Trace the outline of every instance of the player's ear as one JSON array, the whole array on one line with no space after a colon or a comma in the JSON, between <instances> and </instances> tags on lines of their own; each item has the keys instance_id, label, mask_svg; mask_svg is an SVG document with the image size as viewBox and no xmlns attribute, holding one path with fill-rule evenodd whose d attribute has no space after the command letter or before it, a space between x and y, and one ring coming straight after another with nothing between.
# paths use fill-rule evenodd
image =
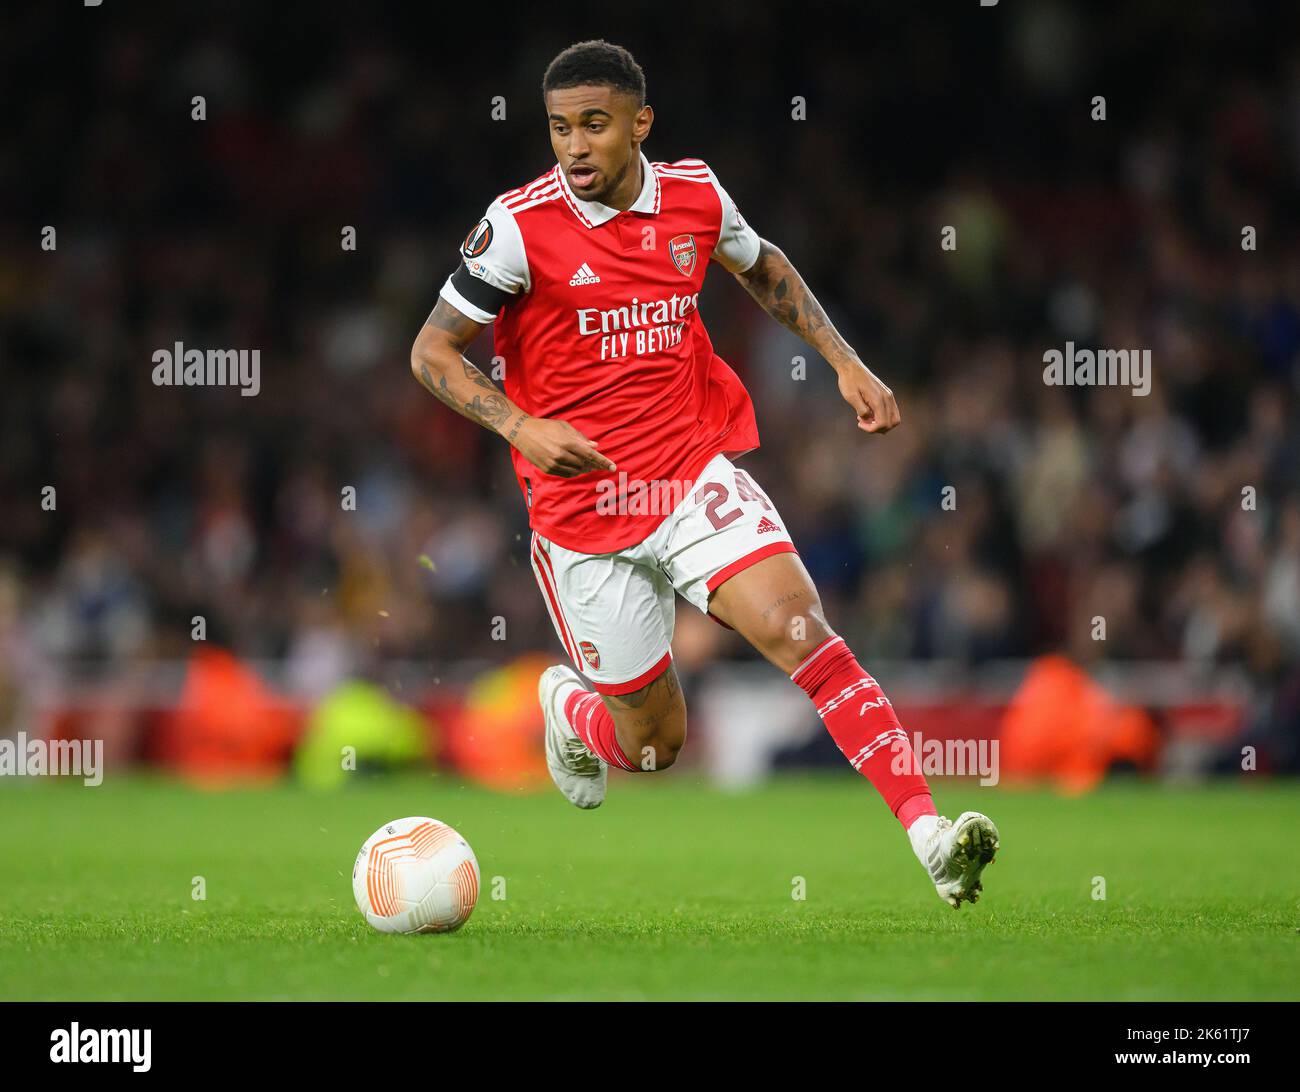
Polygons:
<instances>
[{"instance_id":1,"label":"player's ear","mask_svg":"<svg viewBox=\"0 0 1300 1092\"><path fill-rule=\"evenodd\" d=\"M634 118L633 127L633 137L638 143L642 143L648 137L654 118L653 109L648 104L641 107Z\"/></svg>"}]
</instances>

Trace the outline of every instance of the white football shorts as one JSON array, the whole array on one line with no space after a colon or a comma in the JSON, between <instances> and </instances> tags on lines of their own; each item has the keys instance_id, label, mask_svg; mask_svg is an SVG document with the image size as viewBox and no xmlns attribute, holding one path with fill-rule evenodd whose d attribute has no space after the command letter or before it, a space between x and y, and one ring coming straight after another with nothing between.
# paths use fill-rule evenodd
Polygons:
<instances>
[{"instance_id":1,"label":"white football shorts","mask_svg":"<svg viewBox=\"0 0 1300 1092\"><path fill-rule=\"evenodd\" d=\"M586 554L566 549L533 532L531 542L531 563L556 631L575 668L601 693L616 695L638 690L658 676L670 663L675 614L675 590L706 615L710 593L730 577L772 554L797 551L775 507L748 475L720 453L707 464L692 488L648 538L614 553Z\"/></svg>"}]
</instances>

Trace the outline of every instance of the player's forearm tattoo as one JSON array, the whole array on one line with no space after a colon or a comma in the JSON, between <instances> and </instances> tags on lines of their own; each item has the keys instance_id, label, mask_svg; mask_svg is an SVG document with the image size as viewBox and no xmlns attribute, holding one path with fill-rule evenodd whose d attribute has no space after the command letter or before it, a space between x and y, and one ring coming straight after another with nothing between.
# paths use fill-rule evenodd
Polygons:
<instances>
[{"instance_id":1,"label":"player's forearm tattoo","mask_svg":"<svg viewBox=\"0 0 1300 1092\"><path fill-rule=\"evenodd\" d=\"M498 432L511 415L510 405L501 395L497 394L482 398L476 395L471 403L465 407L467 413L489 427Z\"/></svg>"},{"instance_id":2,"label":"player's forearm tattoo","mask_svg":"<svg viewBox=\"0 0 1300 1092\"><path fill-rule=\"evenodd\" d=\"M519 418L515 423L506 437L508 443L513 444L516 437L522 424L529 419L530 415L521 411Z\"/></svg>"},{"instance_id":3,"label":"player's forearm tattoo","mask_svg":"<svg viewBox=\"0 0 1300 1092\"><path fill-rule=\"evenodd\" d=\"M472 402L463 403L450 391L445 374L435 380L426 363L420 363L420 382L428 391L451 408L495 431L499 431L512 412L510 404L497 390L490 380L469 362L462 358L465 376L477 386L493 392L485 396L475 395Z\"/></svg>"},{"instance_id":4,"label":"player's forearm tattoo","mask_svg":"<svg viewBox=\"0 0 1300 1092\"><path fill-rule=\"evenodd\" d=\"M420 362L419 379L423 386L452 409L498 433L516 410L491 380L462 355L460 359L464 378L485 393L474 395L471 401L463 401L450 390L445 373L435 379L426 363ZM469 318L440 298L424 325L447 332L452 347L459 353L483 329L483 325Z\"/></svg>"},{"instance_id":5,"label":"player's forearm tattoo","mask_svg":"<svg viewBox=\"0 0 1300 1092\"><path fill-rule=\"evenodd\" d=\"M786 257L778 248L763 239L757 261L749 270L737 276L753 298L776 320L826 355L847 347L811 291Z\"/></svg>"}]
</instances>

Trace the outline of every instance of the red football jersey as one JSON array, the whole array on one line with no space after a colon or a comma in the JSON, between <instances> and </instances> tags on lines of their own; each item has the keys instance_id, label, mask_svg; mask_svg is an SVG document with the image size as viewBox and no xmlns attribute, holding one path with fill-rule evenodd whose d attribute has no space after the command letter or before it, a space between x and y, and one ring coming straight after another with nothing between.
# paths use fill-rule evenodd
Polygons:
<instances>
[{"instance_id":1,"label":"red football jersey","mask_svg":"<svg viewBox=\"0 0 1300 1092\"><path fill-rule=\"evenodd\" d=\"M534 531L568 549L588 553L607 553L641 542L663 521L687 484L720 452L734 458L760 445L752 403L736 373L716 355L696 305L710 258L735 272L751 268L760 243L704 161L693 159L651 164L642 153L643 188L626 212L575 197L559 165L529 184L499 196L464 242L461 265L440 290L447 302L478 322L494 322L495 354L503 359L506 394L531 416L568 421L616 465L617 471L593 471L569 479L544 473L511 448L514 467Z\"/></svg>"}]
</instances>

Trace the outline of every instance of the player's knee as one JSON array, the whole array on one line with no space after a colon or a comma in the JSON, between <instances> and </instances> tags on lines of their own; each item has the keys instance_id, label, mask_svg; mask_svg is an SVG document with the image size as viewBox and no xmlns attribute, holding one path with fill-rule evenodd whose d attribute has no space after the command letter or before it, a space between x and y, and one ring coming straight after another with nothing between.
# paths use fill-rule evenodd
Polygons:
<instances>
[{"instance_id":1,"label":"player's knee","mask_svg":"<svg viewBox=\"0 0 1300 1092\"><path fill-rule=\"evenodd\" d=\"M656 772L672 767L686 741L686 713L684 705L679 709L675 709L652 719L637 718L631 722L628 733L632 738L634 752L627 757L644 772Z\"/></svg>"},{"instance_id":2,"label":"player's knee","mask_svg":"<svg viewBox=\"0 0 1300 1092\"><path fill-rule=\"evenodd\" d=\"M657 772L671 767L675 762L684 742L684 734L680 739L658 736L643 745L640 750L638 765L644 772Z\"/></svg>"},{"instance_id":3,"label":"player's knee","mask_svg":"<svg viewBox=\"0 0 1300 1092\"><path fill-rule=\"evenodd\" d=\"M833 634L825 619L819 599L809 604L794 603L772 612L761 624L755 638L755 642L768 659L778 664L788 672L792 672L814 648Z\"/></svg>"}]
</instances>

